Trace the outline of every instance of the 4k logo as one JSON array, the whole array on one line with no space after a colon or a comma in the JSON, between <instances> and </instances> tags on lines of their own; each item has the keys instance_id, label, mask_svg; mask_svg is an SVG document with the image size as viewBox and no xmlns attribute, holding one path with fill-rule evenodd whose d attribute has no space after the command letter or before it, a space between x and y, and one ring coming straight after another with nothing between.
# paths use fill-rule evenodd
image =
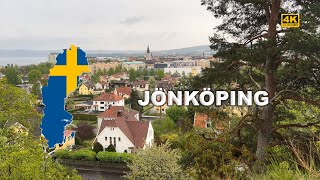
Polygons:
<instances>
[{"instance_id":1,"label":"4k logo","mask_svg":"<svg viewBox=\"0 0 320 180\"><path fill-rule=\"evenodd\" d=\"M300 15L298 14L281 14L281 27L284 28L296 28L300 26Z\"/></svg>"}]
</instances>

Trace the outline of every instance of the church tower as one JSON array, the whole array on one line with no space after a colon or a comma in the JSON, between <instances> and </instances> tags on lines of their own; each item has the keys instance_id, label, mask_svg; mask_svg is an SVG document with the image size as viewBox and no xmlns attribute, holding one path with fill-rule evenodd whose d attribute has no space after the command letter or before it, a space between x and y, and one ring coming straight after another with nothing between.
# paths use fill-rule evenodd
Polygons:
<instances>
[{"instance_id":1,"label":"church tower","mask_svg":"<svg viewBox=\"0 0 320 180\"><path fill-rule=\"evenodd\" d=\"M152 55L148 44L146 55L145 53L145 58L148 62L148 60L152 60Z\"/></svg>"}]
</instances>

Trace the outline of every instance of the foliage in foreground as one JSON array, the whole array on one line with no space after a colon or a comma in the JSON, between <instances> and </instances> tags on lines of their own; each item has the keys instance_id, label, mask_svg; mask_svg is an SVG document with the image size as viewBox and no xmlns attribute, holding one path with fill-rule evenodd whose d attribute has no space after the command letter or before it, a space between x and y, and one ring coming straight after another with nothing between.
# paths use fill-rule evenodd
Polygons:
<instances>
[{"instance_id":1,"label":"foliage in foreground","mask_svg":"<svg viewBox=\"0 0 320 180\"><path fill-rule=\"evenodd\" d=\"M66 179L80 179L82 178L76 174L78 173L74 170L66 168L58 163L54 162L43 150L44 143L39 140L35 137L33 137L24 133L16 134L7 129L0 130L0 179Z\"/></svg>"},{"instance_id":2,"label":"foliage in foreground","mask_svg":"<svg viewBox=\"0 0 320 180\"><path fill-rule=\"evenodd\" d=\"M99 152L97 155L97 159L102 162L119 163L124 163L131 162L132 156L134 155L126 153L109 152Z\"/></svg>"},{"instance_id":3,"label":"foliage in foreground","mask_svg":"<svg viewBox=\"0 0 320 180\"><path fill-rule=\"evenodd\" d=\"M129 179L143 179L141 180L148 179L170 179L175 180L186 179L188 178L187 174L183 171L182 167L177 163L181 158L180 154L179 154L178 150L171 150L169 146L171 144L167 143L159 146L155 145L145 150L138 150L137 154L132 157L132 162L128 164L130 170L125 177Z\"/></svg>"}]
</instances>

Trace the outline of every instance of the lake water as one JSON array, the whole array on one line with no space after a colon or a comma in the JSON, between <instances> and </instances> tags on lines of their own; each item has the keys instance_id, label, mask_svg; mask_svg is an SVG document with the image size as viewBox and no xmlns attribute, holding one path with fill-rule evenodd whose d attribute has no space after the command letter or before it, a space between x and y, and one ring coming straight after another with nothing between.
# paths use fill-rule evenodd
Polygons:
<instances>
[{"instance_id":1,"label":"lake water","mask_svg":"<svg viewBox=\"0 0 320 180\"><path fill-rule=\"evenodd\" d=\"M48 59L48 57L1 57L0 55L0 66L4 66L8 64L16 64L20 66L22 65L39 64L41 62L46 62Z\"/></svg>"}]
</instances>

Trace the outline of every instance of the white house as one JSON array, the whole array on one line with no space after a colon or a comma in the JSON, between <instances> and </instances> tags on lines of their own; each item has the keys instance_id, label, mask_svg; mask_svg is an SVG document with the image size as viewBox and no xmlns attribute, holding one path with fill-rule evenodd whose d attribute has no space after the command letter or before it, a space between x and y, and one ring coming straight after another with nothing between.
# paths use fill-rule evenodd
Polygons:
<instances>
[{"instance_id":1,"label":"white house","mask_svg":"<svg viewBox=\"0 0 320 180\"><path fill-rule=\"evenodd\" d=\"M104 90L108 88L108 84L106 82L100 81L101 82L97 82L95 85L95 89L102 90Z\"/></svg>"},{"instance_id":2,"label":"white house","mask_svg":"<svg viewBox=\"0 0 320 180\"><path fill-rule=\"evenodd\" d=\"M94 111L98 111L102 112L109 108L111 106L124 106L125 104L124 98L120 96L114 94L108 93L104 93L93 99L93 104L92 108Z\"/></svg>"},{"instance_id":3,"label":"white house","mask_svg":"<svg viewBox=\"0 0 320 180\"><path fill-rule=\"evenodd\" d=\"M134 152L134 149L139 148L144 148L152 146L152 143L154 139L154 131L151 122L143 121L139 121L131 116L120 115L113 120L103 120L98 130L96 138L94 142L99 142L105 150L111 143L115 148L117 152L126 152L130 153Z\"/></svg>"},{"instance_id":4,"label":"white house","mask_svg":"<svg viewBox=\"0 0 320 180\"><path fill-rule=\"evenodd\" d=\"M131 120L138 120L139 122L140 118L139 115L139 111L134 110L132 109L126 108L123 106L112 106L104 112L101 113L97 115L97 122L98 128L99 130L102 121L105 120L113 120L118 117L121 116L127 116L131 118Z\"/></svg>"}]
</instances>

